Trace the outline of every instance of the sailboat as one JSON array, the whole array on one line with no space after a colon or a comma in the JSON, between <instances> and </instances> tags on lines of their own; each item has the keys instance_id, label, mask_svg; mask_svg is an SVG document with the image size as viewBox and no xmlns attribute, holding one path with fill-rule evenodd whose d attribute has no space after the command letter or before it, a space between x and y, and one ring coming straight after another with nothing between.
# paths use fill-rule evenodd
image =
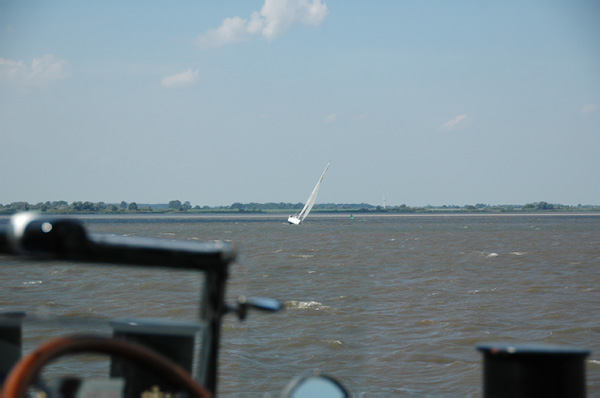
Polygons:
<instances>
[{"instance_id":1,"label":"sailboat","mask_svg":"<svg viewBox=\"0 0 600 398\"><path fill-rule=\"evenodd\" d=\"M319 188L328 169L330 161L325 168L317 183L309 197L306 203L300 212L290 216L287 221L291 224L298 225L307 217L311 210L316 200Z\"/></svg>"}]
</instances>

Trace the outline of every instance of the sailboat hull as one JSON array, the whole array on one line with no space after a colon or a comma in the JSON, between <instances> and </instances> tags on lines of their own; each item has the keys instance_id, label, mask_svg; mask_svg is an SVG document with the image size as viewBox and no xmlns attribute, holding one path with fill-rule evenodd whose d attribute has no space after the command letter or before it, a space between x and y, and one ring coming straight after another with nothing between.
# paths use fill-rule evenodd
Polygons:
<instances>
[{"instance_id":1,"label":"sailboat hull","mask_svg":"<svg viewBox=\"0 0 600 398\"><path fill-rule=\"evenodd\" d=\"M288 218L288 223L296 225L299 225L301 222L301 220L296 217L292 217L294 216Z\"/></svg>"}]
</instances>

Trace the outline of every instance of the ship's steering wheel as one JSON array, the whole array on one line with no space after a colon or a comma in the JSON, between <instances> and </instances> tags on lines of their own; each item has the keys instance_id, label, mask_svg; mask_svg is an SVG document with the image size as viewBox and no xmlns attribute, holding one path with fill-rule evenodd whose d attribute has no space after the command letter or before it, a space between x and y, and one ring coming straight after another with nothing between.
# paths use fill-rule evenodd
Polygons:
<instances>
[{"instance_id":1,"label":"ship's steering wheel","mask_svg":"<svg viewBox=\"0 0 600 398\"><path fill-rule=\"evenodd\" d=\"M120 339L85 335L75 335L73 336L56 338L43 344L17 362L7 377L2 390L2 398L25 398L28 386L35 380L44 366L53 360L65 355L88 352L111 355L124 358L155 372L159 374L173 384L180 387L193 398L210 398L211 394L196 382L184 369L167 358L141 345Z\"/></svg>"}]
</instances>

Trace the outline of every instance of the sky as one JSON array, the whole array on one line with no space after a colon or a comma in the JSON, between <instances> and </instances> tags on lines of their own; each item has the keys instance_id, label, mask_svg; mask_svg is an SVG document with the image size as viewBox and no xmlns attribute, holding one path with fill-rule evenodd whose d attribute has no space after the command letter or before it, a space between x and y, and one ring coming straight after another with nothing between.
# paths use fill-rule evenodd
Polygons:
<instances>
[{"instance_id":1,"label":"sky","mask_svg":"<svg viewBox=\"0 0 600 398\"><path fill-rule=\"evenodd\" d=\"M0 0L0 203L56 201L166 203L175 199L202 206L230 205L235 202L305 202L326 164L332 161L316 203L359 203L418 206L485 204L523 204L541 201L571 205L600 203L600 3L596 1L458 1L248 0L154 2L130 0L93 2Z\"/></svg>"}]
</instances>

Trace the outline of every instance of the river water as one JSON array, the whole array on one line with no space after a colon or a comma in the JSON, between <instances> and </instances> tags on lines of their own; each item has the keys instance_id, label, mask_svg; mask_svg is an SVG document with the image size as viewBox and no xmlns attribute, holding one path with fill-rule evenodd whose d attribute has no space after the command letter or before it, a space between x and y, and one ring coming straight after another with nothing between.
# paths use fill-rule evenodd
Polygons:
<instances>
[{"instance_id":1,"label":"river water","mask_svg":"<svg viewBox=\"0 0 600 398\"><path fill-rule=\"evenodd\" d=\"M600 215L472 215L360 216L311 216L300 227L286 224L286 215L232 216L88 216L82 218L90 232L117 235L132 235L191 240L227 240L239 251L228 283L228 298L232 301L240 295L277 298L286 304L286 310L277 314L251 313L244 323L230 316L224 320L220 362L219 396L276 396L292 378L317 368L341 381L356 396L482 396L482 357L475 347L484 342L546 343L583 348L593 351L586 361L588 396L600 396ZM153 316L157 314L185 318L194 313L198 281L172 273L152 275L137 271L133 274L55 266L29 271L3 258L13 271L4 270L0 288L0 310L7 311L21 300L28 300L47 312L78 315L85 314ZM52 330L24 336L26 349L56 332ZM109 288L117 291L109 301L98 299ZM132 298L141 291L147 299ZM43 289L45 297L35 296Z\"/></svg>"}]
</instances>

